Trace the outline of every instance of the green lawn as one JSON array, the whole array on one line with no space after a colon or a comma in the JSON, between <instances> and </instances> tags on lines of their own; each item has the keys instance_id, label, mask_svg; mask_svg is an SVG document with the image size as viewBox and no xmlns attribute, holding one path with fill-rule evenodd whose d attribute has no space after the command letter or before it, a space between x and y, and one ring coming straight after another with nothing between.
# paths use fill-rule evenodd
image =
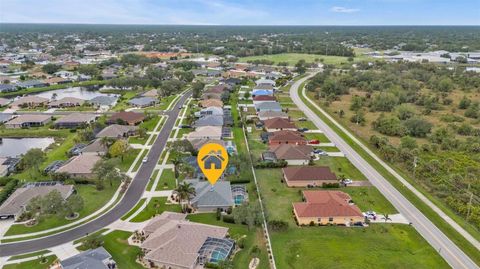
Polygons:
<instances>
[{"instance_id":1,"label":"green lawn","mask_svg":"<svg viewBox=\"0 0 480 269\"><path fill-rule=\"evenodd\" d=\"M48 259L47 260L47 262L43 264L40 263L40 259L14 264L5 265L2 269L46 269L50 267L50 265L58 258L54 255L52 255L44 258Z\"/></svg>"},{"instance_id":2,"label":"green lawn","mask_svg":"<svg viewBox=\"0 0 480 269\"><path fill-rule=\"evenodd\" d=\"M343 174L347 178L354 180L368 180L347 158L341 157L336 157L320 156L319 160L314 161L315 165L320 166L328 166L337 176L337 177Z\"/></svg>"},{"instance_id":3,"label":"green lawn","mask_svg":"<svg viewBox=\"0 0 480 269\"><path fill-rule=\"evenodd\" d=\"M167 199L166 197L157 197L159 198L154 198L147 204L146 208L142 210L139 214L132 219L131 222L142 222L148 220L154 216L158 214L160 214L165 211L180 212L181 212L181 206L178 204L167 205L166 203Z\"/></svg>"},{"instance_id":4,"label":"green lawn","mask_svg":"<svg viewBox=\"0 0 480 269\"><path fill-rule=\"evenodd\" d=\"M83 218L91 214L99 209L111 199L119 186L119 182L113 182L113 186L110 186L109 182L106 180L104 190L98 191L94 185L79 184L75 186L78 194L82 196L84 201L84 208L79 212L80 214L79 218ZM68 220L54 216L55 217L47 217L42 219L37 225L30 227L20 224L12 225L5 235L13 235L37 232L64 225L75 221L79 219L72 220Z\"/></svg>"},{"instance_id":5,"label":"green lawn","mask_svg":"<svg viewBox=\"0 0 480 269\"><path fill-rule=\"evenodd\" d=\"M178 96L176 95L172 95L164 98L161 98L160 103L158 107L158 109L162 110L166 110L174 99Z\"/></svg>"},{"instance_id":6,"label":"green lawn","mask_svg":"<svg viewBox=\"0 0 480 269\"><path fill-rule=\"evenodd\" d=\"M149 136L142 137L138 136L131 136L128 138L128 142L131 144L139 144L144 145L146 142Z\"/></svg>"},{"instance_id":7,"label":"green lawn","mask_svg":"<svg viewBox=\"0 0 480 269\"><path fill-rule=\"evenodd\" d=\"M141 149L133 149L131 148L124 154L123 159L122 161L121 159L118 167L122 172L126 172L130 167L139 153L140 153ZM141 160L138 161L141 162Z\"/></svg>"},{"instance_id":8,"label":"green lawn","mask_svg":"<svg viewBox=\"0 0 480 269\"><path fill-rule=\"evenodd\" d=\"M179 129L179 131L176 137L177 138L181 139L183 136L184 135L189 133L193 131L193 129L191 128L183 128Z\"/></svg>"},{"instance_id":9,"label":"green lawn","mask_svg":"<svg viewBox=\"0 0 480 269\"><path fill-rule=\"evenodd\" d=\"M204 213L198 214L189 215L188 218L191 221L212 225L220 226L229 228L229 233L234 240L245 236L244 248L237 252L233 258L234 268L239 269L247 268L249 263L253 257L251 251L254 246L258 246L260 249L260 254L258 255L260 262L258 269L265 269L269 268L269 263L262 230L259 228L249 231L246 225L232 224L216 220L216 217L214 213Z\"/></svg>"},{"instance_id":10,"label":"green lawn","mask_svg":"<svg viewBox=\"0 0 480 269\"><path fill-rule=\"evenodd\" d=\"M131 236L131 232L119 231L114 231L104 236L103 237L103 247L111 254L113 259L116 262L119 269L144 269L144 267L137 263L136 260L137 256L142 253L139 247L129 245L127 240Z\"/></svg>"},{"instance_id":11,"label":"green lawn","mask_svg":"<svg viewBox=\"0 0 480 269\"><path fill-rule=\"evenodd\" d=\"M143 122L139 125L139 127L144 128L148 131L154 131L154 130L160 119L161 118L157 115L154 116L148 120Z\"/></svg>"},{"instance_id":12,"label":"green lawn","mask_svg":"<svg viewBox=\"0 0 480 269\"><path fill-rule=\"evenodd\" d=\"M128 101L136 96L139 92L135 91L121 91L121 96L115 106L112 110L115 111L122 111L130 107L130 106L128 103ZM115 91L115 93L118 93L118 91Z\"/></svg>"},{"instance_id":13,"label":"green lawn","mask_svg":"<svg viewBox=\"0 0 480 269\"><path fill-rule=\"evenodd\" d=\"M272 244L278 268L296 268L300 269L317 268L443 268L449 268L448 264L444 261L434 249L417 233L413 227L406 225L384 224L376 224L366 228L324 227L313 227L291 228L286 232L272 232Z\"/></svg>"},{"instance_id":14,"label":"green lawn","mask_svg":"<svg viewBox=\"0 0 480 269\"><path fill-rule=\"evenodd\" d=\"M138 210L145 202L147 200L144 198L142 199L136 204L134 208L131 209L128 213L123 216L122 217L122 218L120 219L125 220Z\"/></svg>"},{"instance_id":15,"label":"green lawn","mask_svg":"<svg viewBox=\"0 0 480 269\"><path fill-rule=\"evenodd\" d=\"M9 258L9 261L13 260L17 260L26 258L38 256L47 254L51 252L48 250L41 250L43 251L39 251L31 253L24 254L20 255L12 256Z\"/></svg>"},{"instance_id":16,"label":"green lawn","mask_svg":"<svg viewBox=\"0 0 480 269\"><path fill-rule=\"evenodd\" d=\"M156 191L167 190L171 190L176 188L176 184L175 177L173 169L164 169L162 173L159 181L156 188Z\"/></svg>"},{"instance_id":17,"label":"green lawn","mask_svg":"<svg viewBox=\"0 0 480 269\"><path fill-rule=\"evenodd\" d=\"M143 161L143 158L148 154L149 150L144 150L141 155L140 158L135 165L132 171L135 172L139 169Z\"/></svg>"},{"instance_id":18,"label":"green lawn","mask_svg":"<svg viewBox=\"0 0 480 269\"><path fill-rule=\"evenodd\" d=\"M305 133L305 138L308 140L319 140L321 144L322 143L330 143L330 141L326 136L325 134L321 133Z\"/></svg>"},{"instance_id":19,"label":"green lawn","mask_svg":"<svg viewBox=\"0 0 480 269\"><path fill-rule=\"evenodd\" d=\"M154 170L151 177L150 178L149 182L146 188L147 191L150 191L153 186L153 184L157 175L159 172L159 170Z\"/></svg>"},{"instance_id":20,"label":"green lawn","mask_svg":"<svg viewBox=\"0 0 480 269\"><path fill-rule=\"evenodd\" d=\"M315 130L319 129L314 125L314 123L310 121L296 121L294 122L297 127L302 128L308 128L310 130Z\"/></svg>"},{"instance_id":21,"label":"green lawn","mask_svg":"<svg viewBox=\"0 0 480 269\"><path fill-rule=\"evenodd\" d=\"M156 135L153 135L152 139L150 140L149 145L153 145L158 135L154 134Z\"/></svg>"},{"instance_id":22,"label":"green lawn","mask_svg":"<svg viewBox=\"0 0 480 269\"><path fill-rule=\"evenodd\" d=\"M280 62L287 62L290 66L294 66L298 61L302 59L310 63L315 62L315 59L324 59L323 63L328 64L334 64L336 65L344 63L348 63L348 57L336 56L330 56L313 54L293 53L283 53L279 54L267 55L244 57L240 57L238 62L244 62L256 60L261 60L263 59L273 61L275 65ZM361 56L353 58L355 62L366 59L362 54Z\"/></svg>"}]
</instances>

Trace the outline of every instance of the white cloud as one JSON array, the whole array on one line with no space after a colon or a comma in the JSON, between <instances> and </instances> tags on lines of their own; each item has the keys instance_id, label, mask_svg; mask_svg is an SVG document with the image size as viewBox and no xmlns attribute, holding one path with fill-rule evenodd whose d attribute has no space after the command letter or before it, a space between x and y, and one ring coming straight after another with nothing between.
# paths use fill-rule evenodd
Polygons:
<instances>
[{"instance_id":1,"label":"white cloud","mask_svg":"<svg viewBox=\"0 0 480 269\"><path fill-rule=\"evenodd\" d=\"M335 6L330 9L332 12L341 13L352 13L360 11L358 10L360 9L349 8L337 6Z\"/></svg>"}]
</instances>

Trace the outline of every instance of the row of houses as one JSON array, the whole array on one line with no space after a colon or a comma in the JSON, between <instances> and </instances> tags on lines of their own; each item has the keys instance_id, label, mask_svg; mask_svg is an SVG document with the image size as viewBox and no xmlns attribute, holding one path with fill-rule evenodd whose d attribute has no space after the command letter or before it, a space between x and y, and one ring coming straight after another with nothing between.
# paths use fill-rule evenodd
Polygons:
<instances>
[{"instance_id":1,"label":"row of houses","mask_svg":"<svg viewBox=\"0 0 480 269\"><path fill-rule=\"evenodd\" d=\"M262 139L269 145L269 150L262 153L261 159L265 162L277 162L282 161L286 162L287 167L282 168L283 182L289 187L313 188L331 184L338 184L339 180L329 167L323 166L312 166L311 163L315 156L313 147L308 142L303 133L299 132L297 127L287 116L273 117L260 119L260 113L283 113L280 104L276 102L273 94L254 96L254 102L258 117L260 121L256 126L264 129L266 132L262 134ZM357 206L352 202L349 195L340 191L309 190L302 192L304 202L299 202L293 203L293 210L296 220L299 225L309 225L313 224L322 225L332 224L345 225L352 225L364 222L364 216Z\"/></svg>"},{"instance_id":2,"label":"row of houses","mask_svg":"<svg viewBox=\"0 0 480 269\"><path fill-rule=\"evenodd\" d=\"M60 99L56 100L50 100L50 99L35 95L27 95L17 99L12 102L6 98L4 104L0 103L0 106L7 106L14 108L37 108L41 107L56 108L64 108L81 106L85 104L88 104L94 107L100 108L101 107L112 107L116 104L118 97L113 95L103 95L95 97L90 100L85 100L80 98L72 97L64 97Z\"/></svg>"}]
</instances>

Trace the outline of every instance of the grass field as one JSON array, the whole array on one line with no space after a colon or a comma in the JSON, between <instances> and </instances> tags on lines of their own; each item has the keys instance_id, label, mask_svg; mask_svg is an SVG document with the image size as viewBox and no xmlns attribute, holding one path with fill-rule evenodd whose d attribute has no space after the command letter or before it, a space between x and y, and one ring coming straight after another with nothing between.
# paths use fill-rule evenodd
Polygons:
<instances>
[{"instance_id":1,"label":"grass field","mask_svg":"<svg viewBox=\"0 0 480 269\"><path fill-rule=\"evenodd\" d=\"M308 269L312 268L450 268L443 260L411 226L390 224L374 224L367 228L316 227L290 228L288 232L272 233L272 243L278 268Z\"/></svg>"},{"instance_id":2,"label":"grass field","mask_svg":"<svg viewBox=\"0 0 480 269\"><path fill-rule=\"evenodd\" d=\"M175 177L173 169L164 169L161 176L156 188L156 191L167 190L165 189L171 190L176 188L176 184Z\"/></svg>"},{"instance_id":3,"label":"grass field","mask_svg":"<svg viewBox=\"0 0 480 269\"><path fill-rule=\"evenodd\" d=\"M323 63L328 64L335 64L335 65L344 63L348 63L348 57L334 56L330 56L313 54L291 53L280 53L282 54L267 55L255 56L243 57L239 58L238 62L244 62L258 60L269 60L274 62L274 64L278 64L280 62L287 62L289 66L294 66L298 61L302 59L309 63L313 63L317 58L319 61L323 58ZM366 59L366 57L362 55L354 58L354 62Z\"/></svg>"},{"instance_id":4,"label":"grass field","mask_svg":"<svg viewBox=\"0 0 480 269\"><path fill-rule=\"evenodd\" d=\"M2 269L45 269L49 268L52 263L57 259L56 256L52 255L52 256L45 257L47 260L47 262L42 264L40 259L14 264L5 265Z\"/></svg>"},{"instance_id":5,"label":"grass field","mask_svg":"<svg viewBox=\"0 0 480 269\"><path fill-rule=\"evenodd\" d=\"M321 156L318 160L314 161L317 166L328 166L338 177L343 174L347 178L354 180L368 180L347 158L341 157L335 157Z\"/></svg>"}]
</instances>

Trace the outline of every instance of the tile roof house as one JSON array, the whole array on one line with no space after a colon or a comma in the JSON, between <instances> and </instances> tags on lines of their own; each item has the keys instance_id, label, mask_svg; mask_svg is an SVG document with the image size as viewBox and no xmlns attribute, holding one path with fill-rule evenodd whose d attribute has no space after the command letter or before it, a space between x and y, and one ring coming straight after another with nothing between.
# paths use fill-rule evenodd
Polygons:
<instances>
[{"instance_id":1,"label":"tile roof house","mask_svg":"<svg viewBox=\"0 0 480 269\"><path fill-rule=\"evenodd\" d=\"M8 105L11 101L10 99L2 98L0 98L0 107L2 107Z\"/></svg>"},{"instance_id":2,"label":"tile roof house","mask_svg":"<svg viewBox=\"0 0 480 269\"><path fill-rule=\"evenodd\" d=\"M293 166L289 167L282 168L283 175L287 186L292 187L322 186L324 182L328 184L334 183L338 183L338 180L335 174L327 167L305 166Z\"/></svg>"},{"instance_id":3,"label":"tile roof house","mask_svg":"<svg viewBox=\"0 0 480 269\"><path fill-rule=\"evenodd\" d=\"M303 192L304 202L297 202L293 203L293 209L296 220L299 225L310 225L311 223L315 224L324 225L332 224L349 226L355 223L364 223L364 216L358 207L352 203L349 195L340 191L320 191L318 190L314 191L307 190Z\"/></svg>"},{"instance_id":4,"label":"tile roof house","mask_svg":"<svg viewBox=\"0 0 480 269\"><path fill-rule=\"evenodd\" d=\"M83 154L93 153L98 155L100 156L104 156L108 151L108 147L98 138L81 149L80 152Z\"/></svg>"},{"instance_id":5,"label":"tile roof house","mask_svg":"<svg viewBox=\"0 0 480 269\"><path fill-rule=\"evenodd\" d=\"M221 96L222 98L222 93L205 92L201 95L201 99L205 100L212 99L216 99L220 100L222 99Z\"/></svg>"},{"instance_id":6,"label":"tile roof house","mask_svg":"<svg viewBox=\"0 0 480 269\"><path fill-rule=\"evenodd\" d=\"M115 139L128 137L135 134L138 130L138 126L121 125L115 124L113 124L106 127L99 132L96 136L98 138L106 137L111 138L115 138Z\"/></svg>"},{"instance_id":7,"label":"tile roof house","mask_svg":"<svg viewBox=\"0 0 480 269\"><path fill-rule=\"evenodd\" d=\"M143 232L147 237L141 246L145 253L143 260L147 263L152 263L158 268L192 269L201 268L207 263L219 262L218 258L221 260L226 259L233 252L234 246L234 241L225 237L228 235L228 228L192 222L185 220L186 215L180 220L178 216L170 217L171 212L165 212L150 221L145 228ZM228 248L221 248L224 252L225 257L211 257L217 246L214 243L212 248L212 240L223 245L228 245ZM157 228L152 232L151 226Z\"/></svg>"},{"instance_id":8,"label":"tile roof house","mask_svg":"<svg viewBox=\"0 0 480 269\"><path fill-rule=\"evenodd\" d=\"M222 211L226 211L234 205L233 197L231 189L230 181L218 181L212 186L208 181L196 179L188 179L183 181L192 184L196 191L196 193L194 197L190 199L190 205L195 211L200 212L211 212L216 211L219 207Z\"/></svg>"},{"instance_id":9,"label":"tile roof house","mask_svg":"<svg viewBox=\"0 0 480 269\"><path fill-rule=\"evenodd\" d=\"M296 145L306 145L307 143L306 139L302 136L302 134L296 131L283 130L281 131L273 132L268 138L269 145L291 144Z\"/></svg>"},{"instance_id":10,"label":"tile roof house","mask_svg":"<svg viewBox=\"0 0 480 269\"><path fill-rule=\"evenodd\" d=\"M105 106L109 106L112 107L116 104L117 100L117 97L111 96L96 96L87 102L97 107Z\"/></svg>"},{"instance_id":11,"label":"tile roof house","mask_svg":"<svg viewBox=\"0 0 480 269\"><path fill-rule=\"evenodd\" d=\"M51 120L51 116L49 115L35 114L22 114L24 115L19 115L16 117L10 120L4 124L6 128L24 128L31 127L42 126L50 122Z\"/></svg>"},{"instance_id":12,"label":"tile roof house","mask_svg":"<svg viewBox=\"0 0 480 269\"><path fill-rule=\"evenodd\" d=\"M274 118L280 118L289 119L289 118L288 114L284 112L272 111L262 111L257 113L259 120L263 121Z\"/></svg>"},{"instance_id":13,"label":"tile roof house","mask_svg":"<svg viewBox=\"0 0 480 269\"><path fill-rule=\"evenodd\" d=\"M44 87L48 86L48 84L44 82L37 80L30 80L28 81L21 81L17 83L17 86L23 88L33 88Z\"/></svg>"},{"instance_id":14,"label":"tile roof house","mask_svg":"<svg viewBox=\"0 0 480 269\"><path fill-rule=\"evenodd\" d=\"M154 89L150 90L142 94L141 96L145 97L149 97L158 98L159 96L158 90L157 89Z\"/></svg>"},{"instance_id":15,"label":"tile roof house","mask_svg":"<svg viewBox=\"0 0 480 269\"><path fill-rule=\"evenodd\" d=\"M260 95L253 97L253 105L265 102L276 102L276 98L274 96L266 95Z\"/></svg>"},{"instance_id":16,"label":"tile roof house","mask_svg":"<svg viewBox=\"0 0 480 269\"><path fill-rule=\"evenodd\" d=\"M274 86L276 85L276 82L270 79L261 78L263 79L259 79L255 81L256 85L260 85L264 84Z\"/></svg>"},{"instance_id":17,"label":"tile roof house","mask_svg":"<svg viewBox=\"0 0 480 269\"><path fill-rule=\"evenodd\" d=\"M143 113L139 113L130 111L131 112L119 112L115 113L109 118L107 122L108 124L121 123L126 123L129 125L136 125L140 123L145 119L145 115Z\"/></svg>"},{"instance_id":18,"label":"tile roof house","mask_svg":"<svg viewBox=\"0 0 480 269\"><path fill-rule=\"evenodd\" d=\"M5 113L0 113L0 123L4 123L12 119L14 116L13 114Z\"/></svg>"},{"instance_id":19,"label":"tile roof house","mask_svg":"<svg viewBox=\"0 0 480 269\"><path fill-rule=\"evenodd\" d=\"M269 90L274 91L274 86L273 86L269 84L259 84L261 85L256 85L258 86L253 87L253 91L260 90Z\"/></svg>"},{"instance_id":20,"label":"tile roof house","mask_svg":"<svg viewBox=\"0 0 480 269\"><path fill-rule=\"evenodd\" d=\"M223 126L224 124L224 117L219 115L207 115L198 119L194 124L195 127L212 126Z\"/></svg>"},{"instance_id":21,"label":"tile roof house","mask_svg":"<svg viewBox=\"0 0 480 269\"><path fill-rule=\"evenodd\" d=\"M274 95L274 91L273 90L265 89L253 89L251 93L252 97L260 96L264 95L268 96L272 96Z\"/></svg>"},{"instance_id":22,"label":"tile roof house","mask_svg":"<svg viewBox=\"0 0 480 269\"><path fill-rule=\"evenodd\" d=\"M86 113L72 113L59 118L54 124L56 128L76 128L80 127L85 126L94 122L95 122L98 117L96 114Z\"/></svg>"},{"instance_id":23,"label":"tile roof house","mask_svg":"<svg viewBox=\"0 0 480 269\"><path fill-rule=\"evenodd\" d=\"M58 100L51 101L48 105L49 108L53 108L70 107L80 106L84 104L85 102L85 100L79 98L73 97L65 97Z\"/></svg>"},{"instance_id":24,"label":"tile roof house","mask_svg":"<svg viewBox=\"0 0 480 269\"><path fill-rule=\"evenodd\" d=\"M264 127L267 131L268 132L272 132L284 130L296 131L297 129L294 123L288 120L283 118L278 117L276 118L269 119L263 121L264 125Z\"/></svg>"},{"instance_id":25,"label":"tile roof house","mask_svg":"<svg viewBox=\"0 0 480 269\"><path fill-rule=\"evenodd\" d=\"M302 145L280 144L282 145L271 146L270 151L274 153L277 160L284 160L290 165L308 165L312 158L313 152L313 147L308 145Z\"/></svg>"},{"instance_id":26,"label":"tile roof house","mask_svg":"<svg viewBox=\"0 0 480 269\"><path fill-rule=\"evenodd\" d=\"M260 103L254 104L256 112L273 111L278 112L282 112L282 109L279 103L277 102L264 102Z\"/></svg>"},{"instance_id":27,"label":"tile roof house","mask_svg":"<svg viewBox=\"0 0 480 269\"><path fill-rule=\"evenodd\" d=\"M205 100L201 100L199 103L200 106L204 108L209 107L223 107L223 102L221 100L215 99L209 99Z\"/></svg>"},{"instance_id":28,"label":"tile roof house","mask_svg":"<svg viewBox=\"0 0 480 269\"><path fill-rule=\"evenodd\" d=\"M35 107L44 106L48 103L49 99L38 96L32 95L28 95L30 96L26 96L22 97L10 104L11 107L29 107L33 108Z\"/></svg>"},{"instance_id":29,"label":"tile roof house","mask_svg":"<svg viewBox=\"0 0 480 269\"><path fill-rule=\"evenodd\" d=\"M44 196L54 190L59 191L62 197L66 199L73 193L74 189L73 185L52 184L50 185L28 185L19 188L15 190L15 192L10 195L7 200L4 201L0 207L0 217L12 218L16 219L18 217L24 212L27 206L31 199L38 196Z\"/></svg>"},{"instance_id":30,"label":"tile roof house","mask_svg":"<svg viewBox=\"0 0 480 269\"><path fill-rule=\"evenodd\" d=\"M103 247L99 247L99 248L87 250L64 260L60 261L60 268L63 269L112 269L116 268L116 263L112 258L111 254L106 251Z\"/></svg>"},{"instance_id":31,"label":"tile roof house","mask_svg":"<svg viewBox=\"0 0 480 269\"><path fill-rule=\"evenodd\" d=\"M94 166L97 162L101 160L101 157L96 154L81 154L71 158L62 166L55 172L60 173L64 173L68 174L73 177L78 178L76 177L87 178L93 178L94 176L92 170Z\"/></svg>"},{"instance_id":32,"label":"tile roof house","mask_svg":"<svg viewBox=\"0 0 480 269\"><path fill-rule=\"evenodd\" d=\"M16 91L18 90L16 86L17 85L9 84L0 84L0 92L11 92Z\"/></svg>"},{"instance_id":33,"label":"tile roof house","mask_svg":"<svg viewBox=\"0 0 480 269\"><path fill-rule=\"evenodd\" d=\"M222 127L220 126L205 126L203 127L197 127L195 131L191 132L187 135L187 140L191 141L197 139L215 139L220 140L222 137Z\"/></svg>"},{"instance_id":34,"label":"tile roof house","mask_svg":"<svg viewBox=\"0 0 480 269\"><path fill-rule=\"evenodd\" d=\"M133 98L128 101L128 105L129 104L136 107L146 107L153 106L157 103L158 99L157 98L147 97L140 97L136 98Z\"/></svg>"}]
</instances>

